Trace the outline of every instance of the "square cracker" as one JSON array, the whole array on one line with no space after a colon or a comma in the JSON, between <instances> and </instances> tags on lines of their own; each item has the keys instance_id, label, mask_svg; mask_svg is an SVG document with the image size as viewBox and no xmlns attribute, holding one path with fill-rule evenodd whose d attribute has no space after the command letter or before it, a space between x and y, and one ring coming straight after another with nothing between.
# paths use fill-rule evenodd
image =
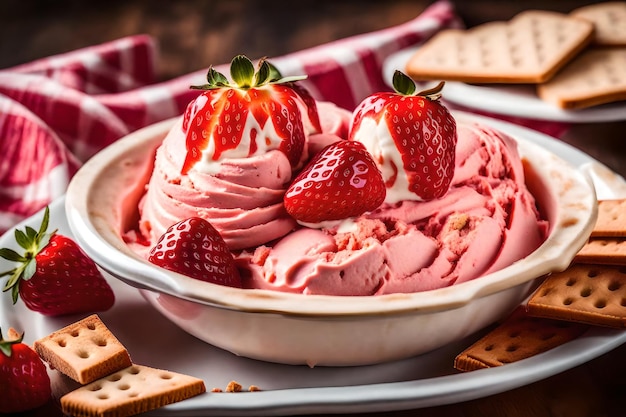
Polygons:
<instances>
[{"instance_id":1,"label":"square cracker","mask_svg":"<svg viewBox=\"0 0 626 417\"><path fill-rule=\"evenodd\" d=\"M519 361L549 350L576 338L590 327L585 325L555 320L532 317L527 314L524 307L520 306L507 318L499 325L461 353L455 358L454 367L461 371L470 371L479 369L495 367Z\"/></svg>"},{"instance_id":2,"label":"square cracker","mask_svg":"<svg viewBox=\"0 0 626 417\"><path fill-rule=\"evenodd\" d=\"M611 200L598 200L598 216L590 237L626 237L626 199L615 199Z\"/></svg>"},{"instance_id":3,"label":"square cracker","mask_svg":"<svg viewBox=\"0 0 626 417\"><path fill-rule=\"evenodd\" d=\"M626 47L619 48L592 48L585 51L575 58L549 81L537 86L537 94L543 100L565 109L580 109L617 101L626 100Z\"/></svg>"},{"instance_id":4,"label":"square cracker","mask_svg":"<svg viewBox=\"0 0 626 417\"><path fill-rule=\"evenodd\" d=\"M50 334L34 342L34 349L44 361L48 362L52 368L56 369L81 384L85 384L131 365L130 356L126 349L104 324L98 316L94 314Z\"/></svg>"},{"instance_id":5,"label":"square cracker","mask_svg":"<svg viewBox=\"0 0 626 417\"><path fill-rule=\"evenodd\" d=\"M562 67L591 42L593 35L594 27L591 22L555 12L530 10L517 14L511 21L489 22L467 30L450 29L440 32L424 44L409 60L405 68L408 75L417 80L448 80L477 83L539 83L548 80Z\"/></svg>"},{"instance_id":6,"label":"square cracker","mask_svg":"<svg viewBox=\"0 0 626 417\"><path fill-rule=\"evenodd\" d=\"M605 327L622 328L626 327L626 269L600 265L590 265L574 264L564 271L551 274L538 288L530 298L527 304L528 313L533 316L570 321Z\"/></svg>"},{"instance_id":7,"label":"square cracker","mask_svg":"<svg viewBox=\"0 0 626 417\"><path fill-rule=\"evenodd\" d=\"M589 240L576 255L574 259L575 263L592 264L615 265L619 266L626 265L626 238L590 238Z\"/></svg>"},{"instance_id":8,"label":"square cracker","mask_svg":"<svg viewBox=\"0 0 626 417\"><path fill-rule=\"evenodd\" d=\"M594 43L597 45L608 46L626 46L626 2L622 1L616 1L612 2L604 2L581 7L571 12L571 16L585 19L593 23L595 27Z\"/></svg>"},{"instance_id":9,"label":"square cracker","mask_svg":"<svg viewBox=\"0 0 626 417\"><path fill-rule=\"evenodd\" d=\"M77 389L61 397L61 405L63 412L69 415L87 417L124 417L146 412L170 404L181 401L206 392L205 384L201 379L178 373L135 364Z\"/></svg>"}]
</instances>

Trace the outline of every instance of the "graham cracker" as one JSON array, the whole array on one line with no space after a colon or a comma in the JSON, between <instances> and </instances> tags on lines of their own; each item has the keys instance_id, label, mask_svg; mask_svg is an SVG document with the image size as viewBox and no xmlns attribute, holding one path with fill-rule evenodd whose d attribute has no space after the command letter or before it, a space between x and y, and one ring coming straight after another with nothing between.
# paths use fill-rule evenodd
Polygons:
<instances>
[{"instance_id":1,"label":"graham cracker","mask_svg":"<svg viewBox=\"0 0 626 417\"><path fill-rule=\"evenodd\" d=\"M605 2L581 7L571 12L571 16L588 20L594 24L595 28L594 44L604 46L626 46L626 2L619 1L613 2Z\"/></svg>"},{"instance_id":2,"label":"graham cracker","mask_svg":"<svg viewBox=\"0 0 626 417\"><path fill-rule=\"evenodd\" d=\"M489 22L467 30L451 29L440 32L424 44L409 60L405 68L408 75L417 80L449 80L476 83L544 83L592 41L595 26L589 21L550 11L528 10L517 15L509 21Z\"/></svg>"},{"instance_id":3,"label":"graham cracker","mask_svg":"<svg viewBox=\"0 0 626 417\"><path fill-rule=\"evenodd\" d=\"M590 238L588 242L584 245L574 258L575 263L589 264L618 265L616 266L626 265L626 238Z\"/></svg>"},{"instance_id":4,"label":"graham cracker","mask_svg":"<svg viewBox=\"0 0 626 417\"><path fill-rule=\"evenodd\" d=\"M69 415L85 417L125 417L153 410L163 406L184 400L206 392L205 386L203 381L194 377L182 374L135 364L77 389L61 397L61 405L63 412Z\"/></svg>"},{"instance_id":5,"label":"graham cracker","mask_svg":"<svg viewBox=\"0 0 626 417\"><path fill-rule=\"evenodd\" d=\"M34 349L44 361L48 362L52 369L56 369L81 384L85 384L131 365L131 359L126 349L104 324L98 316L94 314L50 334L34 342Z\"/></svg>"},{"instance_id":6,"label":"graham cracker","mask_svg":"<svg viewBox=\"0 0 626 417\"><path fill-rule=\"evenodd\" d=\"M612 102L626 100L626 47L616 48L589 49L583 52L551 79L544 83L537 86L537 94L543 100L565 109L581 109Z\"/></svg>"},{"instance_id":7,"label":"graham cracker","mask_svg":"<svg viewBox=\"0 0 626 417\"><path fill-rule=\"evenodd\" d=\"M626 328L626 268L619 268L601 265L590 265L574 264L564 271L551 274L538 288L527 303L528 314L537 317L548 318L615 328Z\"/></svg>"},{"instance_id":8,"label":"graham cracker","mask_svg":"<svg viewBox=\"0 0 626 417\"><path fill-rule=\"evenodd\" d=\"M532 317L527 314L524 307L520 306L507 318L499 325L461 353L455 358L454 367L461 371L471 371L479 369L495 367L519 361L549 350L576 338L586 331L590 326L570 322Z\"/></svg>"},{"instance_id":9,"label":"graham cracker","mask_svg":"<svg viewBox=\"0 0 626 417\"><path fill-rule=\"evenodd\" d=\"M615 199L611 200L598 200L598 216L590 237L626 237L626 199Z\"/></svg>"}]
</instances>

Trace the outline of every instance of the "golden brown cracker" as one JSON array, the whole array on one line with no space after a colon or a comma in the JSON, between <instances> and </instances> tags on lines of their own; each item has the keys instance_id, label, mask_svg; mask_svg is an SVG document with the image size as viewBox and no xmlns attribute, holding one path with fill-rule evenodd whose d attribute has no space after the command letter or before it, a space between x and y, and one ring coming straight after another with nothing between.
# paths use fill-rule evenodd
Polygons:
<instances>
[{"instance_id":1,"label":"golden brown cracker","mask_svg":"<svg viewBox=\"0 0 626 417\"><path fill-rule=\"evenodd\" d=\"M598 216L590 237L626 237L626 199L614 199L610 200L598 200Z\"/></svg>"},{"instance_id":2,"label":"golden brown cracker","mask_svg":"<svg viewBox=\"0 0 626 417\"><path fill-rule=\"evenodd\" d=\"M511 21L486 23L467 30L451 29L440 32L424 44L409 60L405 68L408 75L418 80L449 80L478 83L540 83L549 79L586 46L592 39L594 27L592 23L563 14L547 11L529 10L516 15Z\"/></svg>"},{"instance_id":3,"label":"golden brown cracker","mask_svg":"<svg viewBox=\"0 0 626 417\"><path fill-rule=\"evenodd\" d=\"M574 262L585 264L593 264L614 265L618 266L622 265L626 265L626 238L591 238L574 257Z\"/></svg>"},{"instance_id":4,"label":"golden brown cracker","mask_svg":"<svg viewBox=\"0 0 626 417\"><path fill-rule=\"evenodd\" d=\"M528 301L527 308L530 315L537 317L549 318L616 328L626 328L626 269L603 265L574 264L564 271L551 274L538 288Z\"/></svg>"},{"instance_id":5,"label":"golden brown cracker","mask_svg":"<svg viewBox=\"0 0 626 417\"><path fill-rule=\"evenodd\" d=\"M145 412L204 393L206 389L203 381L194 377L182 374L140 365L133 365L79 388L61 397L61 405L63 412L70 415L86 417L125 417Z\"/></svg>"},{"instance_id":6,"label":"golden brown cracker","mask_svg":"<svg viewBox=\"0 0 626 417\"><path fill-rule=\"evenodd\" d=\"M543 100L563 109L581 109L603 104L626 100L626 47L618 48L588 49L578 56L550 80L537 86L537 94Z\"/></svg>"},{"instance_id":7,"label":"golden brown cracker","mask_svg":"<svg viewBox=\"0 0 626 417\"><path fill-rule=\"evenodd\" d=\"M50 334L34 342L34 348L43 360L49 363L52 368L56 369L81 384L85 384L131 365L131 360L129 354L125 348L103 323L98 316L94 314Z\"/></svg>"},{"instance_id":8,"label":"golden brown cracker","mask_svg":"<svg viewBox=\"0 0 626 417\"><path fill-rule=\"evenodd\" d=\"M507 318L499 325L461 353L455 358L454 367L461 371L470 371L485 368L495 367L519 361L549 350L576 338L589 328L588 326L569 322L527 316L524 306L520 306Z\"/></svg>"},{"instance_id":9,"label":"golden brown cracker","mask_svg":"<svg viewBox=\"0 0 626 417\"><path fill-rule=\"evenodd\" d=\"M570 13L571 16L585 19L593 23L595 27L594 43L598 45L609 46L626 46L626 2L622 1L616 1L614 2L606 2L584 6L577 9Z\"/></svg>"}]
</instances>

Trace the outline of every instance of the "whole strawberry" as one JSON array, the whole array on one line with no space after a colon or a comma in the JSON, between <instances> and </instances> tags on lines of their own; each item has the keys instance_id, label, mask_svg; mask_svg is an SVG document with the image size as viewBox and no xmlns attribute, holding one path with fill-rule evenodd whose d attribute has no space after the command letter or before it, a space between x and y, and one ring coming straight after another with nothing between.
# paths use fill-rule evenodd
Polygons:
<instances>
[{"instance_id":1,"label":"whole strawberry","mask_svg":"<svg viewBox=\"0 0 626 417\"><path fill-rule=\"evenodd\" d=\"M15 229L15 238L20 247L24 249L24 253L20 254L11 249L5 248L0 249L0 257L18 263L15 268L0 274L0 277L10 276L2 291L11 291L13 304L20 298L29 309L50 316L102 311L109 309L113 304L115 299L113 291L94 263L73 240L56 232L46 233L49 222L49 210L47 206L38 232L27 225L24 231Z\"/></svg>"},{"instance_id":2,"label":"whole strawberry","mask_svg":"<svg viewBox=\"0 0 626 417\"><path fill-rule=\"evenodd\" d=\"M238 271L235 266L232 254L219 232L206 220L198 217L193 217L181 221L169 227L151 250L148 258L151 263L172 271L200 280L233 287L241 287L241 281Z\"/></svg>"},{"instance_id":3,"label":"whole strawberry","mask_svg":"<svg viewBox=\"0 0 626 417\"><path fill-rule=\"evenodd\" d=\"M301 222L316 223L324 221L337 220L353 217L378 208L385 199L385 185L381 174L376 164L361 142L341 140L328 146L318 153L300 173L290 185L284 196L284 206L290 215Z\"/></svg>"},{"instance_id":4,"label":"whole strawberry","mask_svg":"<svg viewBox=\"0 0 626 417\"><path fill-rule=\"evenodd\" d=\"M449 112L439 101L444 82L433 89L417 93L415 84L408 76L397 70L393 78L394 92L385 92L377 93L367 98L355 109L349 139L363 142L379 165L388 189L386 202L393 203L402 200L429 200L442 197L448 190L454 174L457 136L455 120Z\"/></svg>"},{"instance_id":5,"label":"whole strawberry","mask_svg":"<svg viewBox=\"0 0 626 417\"><path fill-rule=\"evenodd\" d=\"M16 413L34 409L46 404L51 397L51 386L46 367L36 352L23 342L23 334L18 334L10 328L8 339L4 339L0 329L0 413Z\"/></svg>"},{"instance_id":6,"label":"whole strawberry","mask_svg":"<svg viewBox=\"0 0 626 417\"><path fill-rule=\"evenodd\" d=\"M305 77L282 77L278 70L264 59L260 59L257 72L252 62L246 56L240 55L232 59L230 71L233 82L229 82L225 76L211 67L207 75L207 84L190 88L203 90L200 96L189 104L184 114L182 128L186 135L187 154L181 170L184 175L199 162L209 164L224 157L243 158L277 149L286 155L292 166L297 166L302 158L305 142L305 133L301 108L305 109L311 126L317 131L321 131L320 123L315 102L305 89L295 83Z\"/></svg>"}]
</instances>

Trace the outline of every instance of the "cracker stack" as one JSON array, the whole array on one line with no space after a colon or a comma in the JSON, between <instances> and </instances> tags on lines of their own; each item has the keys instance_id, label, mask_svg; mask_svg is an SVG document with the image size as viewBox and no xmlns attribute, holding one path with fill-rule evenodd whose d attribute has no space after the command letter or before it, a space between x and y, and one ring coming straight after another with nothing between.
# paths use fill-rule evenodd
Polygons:
<instances>
[{"instance_id":1,"label":"cracker stack","mask_svg":"<svg viewBox=\"0 0 626 417\"><path fill-rule=\"evenodd\" d=\"M441 32L425 43L410 59L405 68L407 74L419 81L432 80L448 80L480 84L504 83L511 84L536 84L537 97L562 109L581 109L626 99L626 2L606 2L580 8L566 14L535 10L525 11L508 21L487 23L467 30L452 29Z\"/></svg>"},{"instance_id":2,"label":"cracker stack","mask_svg":"<svg viewBox=\"0 0 626 417\"><path fill-rule=\"evenodd\" d=\"M204 393L206 389L203 381L193 377L169 371L133 364L126 349L104 324L97 315L92 315L36 341L33 346L40 356L53 368L84 385L61 398L61 406L64 413L71 416L90 417L125 417L148 411Z\"/></svg>"},{"instance_id":3,"label":"cracker stack","mask_svg":"<svg viewBox=\"0 0 626 417\"><path fill-rule=\"evenodd\" d=\"M569 341L584 333L591 325L621 329L626 328L626 199L598 201L598 217L589 241L579 252L572 263L566 270L550 274L541 284L529 299L527 305L519 307L512 316L508 318L474 344L458 355L454 365L458 370L466 371L497 366L521 360L546 351Z\"/></svg>"}]
</instances>

